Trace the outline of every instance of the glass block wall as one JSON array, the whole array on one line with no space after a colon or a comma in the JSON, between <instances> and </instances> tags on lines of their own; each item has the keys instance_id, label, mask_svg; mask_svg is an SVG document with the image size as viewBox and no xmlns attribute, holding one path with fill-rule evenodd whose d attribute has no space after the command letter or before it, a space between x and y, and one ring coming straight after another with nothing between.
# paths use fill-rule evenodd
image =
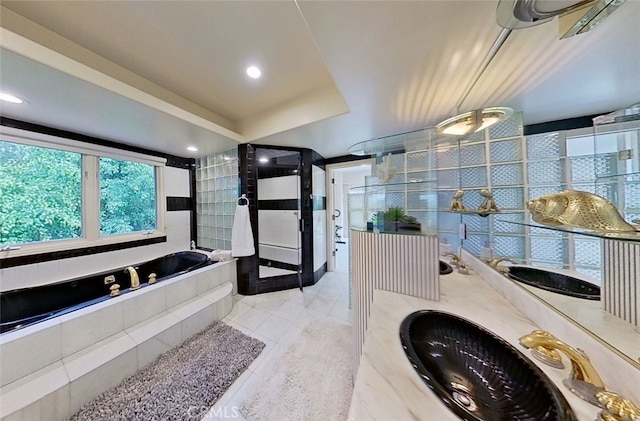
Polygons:
<instances>
[{"instance_id":1,"label":"glass block wall","mask_svg":"<svg viewBox=\"0 0 640 421\"><path fill-rule=\"evenodd\" d=\"M595 186L596 162L601 160L593 155L593 135L572 136L570 132L552 132L530 136L526 138L527 148L528 197L533 199L544 195L556 193L566 189L585 191L601 194ZM600 280L602 255L600 239L532 228L528 228L530 235L529 241L531 246L531 261L548 267L561 268L569 268Z\"/></svg>"},{"instance_id":2,"label":"glass block wall","mask_svg":"<svg viewBox=\"0 0 640 421\"><path fill-rule=\"evenodd\" d=\"M218 249L231 250L231 233L238 196L238 159L237 148L228 151L197 159L196 164L196 195L197 229L197 247L213 250Z\"/></svg>"},{"instance_id":3,"label":"glass block wall","mask_svg":"<svg viewBox=\"0 0 640 421\"><path fill-rule=\"evenodd\" d=\"M398 171L384 188L376 188L380 181L374 176L368 177L366 183L370 188L351 193L349 199L350 228L362 229L375 211L393 206L401 206L422 222L432 226L436 220L440 242L450 244L452 251L462 246L478 257L485 246L492 250L493 256L508 257L518 262L546 267L570 269L600 279L602 258L601 243L599 239L522 225L531 221L526 206L527 200L568 189L588 191L607 197L616 204L615 195L624 194L633 203L624 207L626 220L640 217L640 204L637 199L640 184L625 183L623 193L617 181L611 185L595 182L596 176L608 175L614 170L615 156L594 153L593 133L589 130L545 133L528 136L523 135L522 113L514 113L511 117L481 132L471 134L461 139L435 139L427 133L429 129L403 135L393 136L381 140L380 147L385 146L385 142L404 146L405 152L391 155L391 163ZM482 189L489 189L502 213L484 217L447 211L458 188L464 190L463 203L468 209L477 209L485 199L480 193ZM466 230L466 239L461 238L461 223ZM411 192L410 184L417 182L416 191ZM436 184L435 188L425 185Z\"/></svg>"},{"instance_id":4,"label":"glass block wall","mask_svg":"<svg viewBox=\"0 0 640 421\"><path fill-rule=\"evenodd\" d=\"M438 194L441 211L438 215L440 241L451 244L454 251L461 244L460 222L466 225L467 237L462 243L465 249L478 256L484 247L490 247L495 257L509 257L516 261L545 267L570 269L600 279L602 255L600 240L586 237L511 223L529 222L529 213L525 209L527 200L569 189L588 191L603 195L602 189L594 182L596 169L608 166L605 157L593 157L593 135L585 135L572 137L565 132L544 133L528 136L522 136L522 114L514 114L511 118L454 146L438 146L437 165ZM497 205L504 213L483 217L475 215L462 215L446 211L455 192L459 188L464 189L463 203L468 208L477 208L483 200L478 191L484 188L491 190ZM583 147L588 142L591 149Z\"/></svg>"},{"instance_id":5,"label":"glass block wall","mask_svg":"<svg viewBox=\"0 0 640 421\"><path fill-rule=\"evenodd\" d=\"M437 173L440 210L438 214L440 242L451 244L451 249L456 250L461 243L460 230L461 222L466 228L466 238L463 243L466 249L477 256L484 247L491 248L495 256L509 256L523 261L527 254L527 247L524 226L511 224L504 221L523 222L525 198L523 192L525 177L523 158L522 113L515 113L508 119L482 132L474 133L452 145L441 144L437 149ZM483 189L490 189L499 208L507 213L485 217L447 212L454 194L459 188L465 191L462 201L466 209L477 209L485 198L479 193Z\"/></svg>"}]
</instances>

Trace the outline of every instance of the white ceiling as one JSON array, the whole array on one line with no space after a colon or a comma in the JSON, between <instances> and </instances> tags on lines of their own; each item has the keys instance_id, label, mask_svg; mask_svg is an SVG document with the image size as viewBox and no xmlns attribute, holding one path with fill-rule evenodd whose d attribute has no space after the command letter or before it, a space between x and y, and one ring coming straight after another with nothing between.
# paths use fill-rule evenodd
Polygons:
<instances>
[{"instance_id":1,"label":"white ceiling","mask_svg":"<svg viewBox=\"0 0 640 421\"><path fill-rule=\"evenodd\" d=\"M466 97L481 63L503 29L494 22L497 0L477 1L165 1L2 1L0 42L0 87L24 96L30 103L25 106L2 104L1 115L182 156L200 156L227 149L244 142L313 148L326 158L346 154L349 146L365 140L431 126L456 112L487 106L508 106L523 112L526 124L608 112L640 101L640 49L637 45L637 24L640 20L640 0L629 0L600 26L587 33L559 41L557 21L512 32ZM250 81L243 72L250 63L263 67L263 78ZM184 148L193 144L200 149L194 155Z\"/></svg>"}]
</instances>

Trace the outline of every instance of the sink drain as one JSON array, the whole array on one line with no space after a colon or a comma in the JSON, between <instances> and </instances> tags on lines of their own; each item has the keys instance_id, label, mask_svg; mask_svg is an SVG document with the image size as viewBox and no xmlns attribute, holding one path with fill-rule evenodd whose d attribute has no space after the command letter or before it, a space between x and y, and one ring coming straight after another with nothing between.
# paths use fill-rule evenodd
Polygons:
<instances>
[{"instance_id":1,"label":"sink drain","mask_svg":"<svg viewBox=\"0 0 640 421\"><path fill-rule=\"evenodd\" d=\"M470 412L478 412L478 407L474 400L470 395L468 389L460 384L452 383L452 386L454 390L452 394L454 401Z\"/></svg>"}]
</instances>

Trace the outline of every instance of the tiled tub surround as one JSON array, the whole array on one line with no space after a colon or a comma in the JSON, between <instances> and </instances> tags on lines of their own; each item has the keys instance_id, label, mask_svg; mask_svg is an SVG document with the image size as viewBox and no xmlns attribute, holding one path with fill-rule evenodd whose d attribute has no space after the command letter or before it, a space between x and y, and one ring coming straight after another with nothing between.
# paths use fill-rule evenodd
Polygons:
<instances>
[{"instance_id":1,"label":"tiled tub surround","mask_svg":"<svg viewBox=\"0 0 640 421\"><path fill-rule=\"evenodd\" d=\"M465 275L455 272L444 278L440 288L440 302L375 289L364 346L357 375L348 419L352 421L403 419L450 421L459 420L426 385L411 365L402 348L399 337L399 327L405 317L416 310L431 309L453 313L483 326L508 342L525 355L529 352L518 344L518 338L539 328L475 274ZM562 380L569 377L569 368L555 369L531 359L555 383L566 398L579 420L592 421L600 409L585 402L575 396L562 384ZM573 337L566 337L557 328L550 331L571 345L575 345ZM602 375L610 366L597 359L594 363ZM609 386L614 390L619 390L618 385L610 381ZM638 378L627 380L633 384Z\"/></svg>"},{"instance_id":2,"label":"tiled tub surround","mask_svg":"<svg viewBox=\"0 0 640 421\"><path fill-rule=\"evenodd\" d=\"M211 265L42 323L0 336L0 419L5 420L51 420L62 419L74 413L85 403L151 362L162 353L176 346L215 321L221 320L231 311L233 304L232 294L236 291L236 260Z\"/></svg>"},{"instance_id":3,"label":"tiled tub surround","mask_svg":"<svg viewBox=\"0 0 640 421\"><path fill-rule=\"evenodd\" d=\"M104 301L111 299L111 288L118 287L120 295L130 293L132 282L132 276L125 267L121 267L57 283L5 292L0 293L0 313L1 322L0 331L3 333L22 328ZM138 288L147 288L153 276L157 283L188 272L214 263L207 254L194 251L182 251L157 258L150 261L129 265L128 268L135 267L135 275L140 279Z\"/></svg>"}]
</instances>

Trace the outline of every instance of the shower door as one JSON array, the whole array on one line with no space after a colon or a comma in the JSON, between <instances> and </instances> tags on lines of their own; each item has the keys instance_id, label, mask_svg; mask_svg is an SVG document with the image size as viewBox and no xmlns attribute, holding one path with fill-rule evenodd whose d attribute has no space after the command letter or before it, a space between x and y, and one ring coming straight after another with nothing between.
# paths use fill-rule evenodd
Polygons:
<instances>
[{"instance_id":1,"label":"shower door","mask_svg":"<svg viewBox=\"0 0 640 421\"><path fill-rule=\"evenodd\" d=\"M303 225L301 220L300 181L301 152L258 147L256 151L258 214L258 234L259 278L262 283L272 281L275 288L297 285L302 289L302 278L301 229Z\"/></svg>"}]
</instances>

